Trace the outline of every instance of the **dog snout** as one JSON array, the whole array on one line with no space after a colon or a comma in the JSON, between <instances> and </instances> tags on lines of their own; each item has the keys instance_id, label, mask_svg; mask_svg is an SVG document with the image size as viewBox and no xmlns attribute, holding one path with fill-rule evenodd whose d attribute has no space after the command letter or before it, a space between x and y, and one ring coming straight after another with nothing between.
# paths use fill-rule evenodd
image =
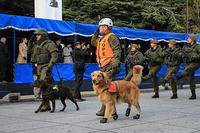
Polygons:
<instances>
[{"instance_id":1,"label":"dog snout","mask_svg":"<svg viewBox=\"0 0 200 133\"><path fill-rule=\"evenodd\" d=\"M35 84L33 83L29 84L33 87L35 87Z\"/></svg>"},{"instance_id":2,"label":"dog snout","mask_svg":"<svg viewBox=\"0 0 200 133\"><path fill-rule=\"evenodd\" d=\"M92 83L95 84L96 82L96 80L92 80Z\"/></svg>"}]
</instances>

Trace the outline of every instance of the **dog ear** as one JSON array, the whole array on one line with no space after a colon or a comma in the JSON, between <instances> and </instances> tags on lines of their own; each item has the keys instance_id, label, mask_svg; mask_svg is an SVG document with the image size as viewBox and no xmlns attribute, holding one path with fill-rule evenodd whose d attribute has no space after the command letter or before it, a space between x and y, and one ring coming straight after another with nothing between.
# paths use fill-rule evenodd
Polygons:
<instances>
[{"instance_id":1,"label":"dog ear","mask_svg":"<svg viewBox=\"0 0 200 133\"><path fill-rule=\"evenodd\" d=\"M104 79L106 84L110 84L111 81L106 75L105 73Z\"/></svg>"},{"instance_id":2,"label":"dog ear","mask_svg":"<svg viewBox=\"0 0 200 133\"><path fill-rule=\"evenodd\" d=\"M31 88L32 87L36 87L34 85L34 83L30 83Z\"/></svg>"}]
</instances>

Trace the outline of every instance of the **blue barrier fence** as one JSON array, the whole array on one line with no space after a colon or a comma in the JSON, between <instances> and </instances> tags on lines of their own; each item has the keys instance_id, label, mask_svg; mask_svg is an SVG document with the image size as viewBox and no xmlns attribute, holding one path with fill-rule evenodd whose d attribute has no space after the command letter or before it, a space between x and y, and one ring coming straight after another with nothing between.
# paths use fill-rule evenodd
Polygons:
<instances>
[{"instance_id":1,"label":"blue barrier fence","mask_svg":"<svg viewBox=\"0 0 200 133\"><path fill-rule=\"evenodd\" d=\"M14 75L15 73L14 79L15 83L30 83L34 81L32 71L32 65L30 64L16 64L14 65L15 69ZM58 64L54 65L53 71L52 74L54 78L55 81L59 81L60 80L58 74L59 71L60 75L63 79L64 80L75 80L75 75L73 72L73 63L69 63L67 64ZM97 64L95 63L89 63L87 64L86 65L86 70L84 74L84 80L92 79L91 78L91 73L94 71L99 70L99 68ZM121 71L120 73L116 75L116 79L123 79L125 76L125 64L121 64ZM162 77L165 76L167 67L164 63L162 67L162 68L158 74L158 77ZM185 65L183 64L181 64L179 71L177 74L181 73L183 70ZM199 69L195 72L195 76L200 76L200 69ZM56 68L57 66L57 70ZM58 69L58 73L57 71Z\"/></svg>"},{"instance_id":2,"label":"blue barrier fence","mask_svg":"<svg viewBox=\"0 0 200 133\"><path fill-rule=\"evenodd\" d=\"M32 71L32 65L30 64L15 64L15 66L14 79L15 83L30 83L34 81ZM65 64L64 63L62 64L58 64L54 65L54 67L52 73L53 76L55 81L59 81L60 80L58 74L59 71L60 76L64 79L62 80L75 80L75 74L73 72L73 63L69 63ZM84 80L91 79L91 73L94 71L99 70L99 68L97 64L95 63L90 63L86 64L86 70L84 74ZM121 64L121 71L118 75L117 73L116 79L123 79L125 75L125 64ZM57 66L57 69L56 68Z\"/></svg>"}]
</instances>

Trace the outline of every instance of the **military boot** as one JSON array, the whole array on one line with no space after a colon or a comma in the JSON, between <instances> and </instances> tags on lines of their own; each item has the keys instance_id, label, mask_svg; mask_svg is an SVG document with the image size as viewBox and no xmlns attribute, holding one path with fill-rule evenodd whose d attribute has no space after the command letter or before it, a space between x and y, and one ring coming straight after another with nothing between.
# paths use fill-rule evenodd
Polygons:
<instances>
[{"instance_id":1,"label":"military boot","mask_svg":"<svg viewBox=\"0 0 200 133\"><path fill-rule=\"evenodd\" d=\"M171 99L177 99L178 98L177 94L173 94L171 97Z\"/></svg>"},{"instance_id":2,"label":"military boot","mask_svg":"<svg viewBox=\"0 0 200 133\"><path fill-rule=\"evenodd\" d=\"M159 93L157 92L151 97L154 98L159 98Z\"/></svg>"},{"instance_id":3,"label":"military boot","mask_svg":"<svg viewBox=\"0 0 200 133\"><path fill-rule=\"evenodd\" d=\"M104 116L105 112L105 108L106 108L104 104L102 104L101 109L95 114L98 116Z\"/></svg>"},{"instance_id":4,"label":"military boot","mask_svg":"<svg viewBox=\"0 0 200 133\"><path fill-rule=\"evenodd\" d=\"M196 95L195 91L192 91L192 95L189 99L191 100L196 99Z\"/></svg>"}]
</instances>

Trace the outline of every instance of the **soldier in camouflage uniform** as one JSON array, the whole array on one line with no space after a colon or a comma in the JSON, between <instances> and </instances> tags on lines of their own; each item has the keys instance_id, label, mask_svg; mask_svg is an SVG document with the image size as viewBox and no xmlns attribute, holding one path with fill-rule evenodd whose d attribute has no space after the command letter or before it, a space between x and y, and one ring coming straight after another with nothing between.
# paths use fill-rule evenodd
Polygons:
<instances>
[{"instance_id":1,"label":"soldier in camouflage uniform","mask_svg":"<svg viewBox=\"0 0 200 133\"><path fill-rule=\"evenodd\" d=\"M125 60L126 65L127 67L128 73L126 77L125 76L124 80L129 81L130 81L131 78L133 74L133 66L138 65L142 65L144 61L144 58L142 53L138 50L138 46L135 44L131 44L131 50L127 56Z\"/></svg>"},{"instance_id":2,"label":"soldier in camouflage uniform","mask_svg":"<svg viewBox=\"0 0 200 133\"><path fill-rule=\"evenodd\" d=\"M48 82L49 83L54 81L52 75L51 76L52 72L53 66L56 62L58 57L58 50L54 42L50 40L49 40L47 31L46 30L41 28L42 29L37 29L34 33L34 34L31 38L28 45L28 53L31 54L31 62L37 66L37 74L40 80L44 80ZM43 105L42 111L50 110L49 102L47 102L47 103L44 107ZM36 39L35 41L33 40Z\"/></svg>"},{"instance_id":3,"label":"soldier in camouflage uniform","mask_svg":"<svg viewBox=\"0 0 200 133\"><path fill-rule=\"evenodd\" d=\"M144 53L146 54L144 54L146 59L144 59L148 61L149 72L147 76L146 74L146 76L142 78L142 81L145 81L151 78L152 78L152 82L154 89L155 95L151 97L154 98L159 98L159 92L158 81L157 81L158 79L157 74L160 70L162 65L163 59L163 49L157 45L158 41L153 39L152 41L151 39L151 48Z\"/></svg>"},{"instance_id":4,"label":"soldier in camouflage uniform","mask_svg":"<svg viewBox=\"0 0 200 133\"><path fill-rule=\"evenodd\" d=\"M164 85L168 80L170 84L170 87L171 85L173 95L172 95L171 99L175 99L178 98L177 95L177 89L176 82L173 80L172 75L177 73L179 71L180 65L182 62L183 53L181 51L180 47L176 47L176 41L174 40L169 40L169 48L165 50L165 53L164 62L167 66L167 70L165 78L163 79Z\"/></svg>"},{"instance_id":5,"label":"soldier in camouflage uniform","mask_svg":"<svg viewBox=\"0 0 200 133\"><path fill-rule=\"evenodd\" d=\"M113 80L115 79L115 75L119 73L121 70L120 64L121 54L121 49L120 42L118 38L115 34L111 32L113 24L112 20L109 18L103 18L99 23L99 27L92 37L91 44L96 47L97 47L96 53L97 57L97 61L99 65L100 69L100 71L105 72L106 72L107 75L109 79ZM96 114L96 115L101 116L103 116L105 112L105 105L102 105L101 109ZM112 54L112 57L106 58L107 59L103 59L101 58L107 54ZM100 39L98 36L100 32L103 35ZM105 62L107 62L106 66L102 64ZM104 44L109 44L107 45ZM110 49L107 49L108 48Z\"/></svg>"},{"instance_id":6,"label":"soldier in camouflage uniform","mask_svg":"<svg viewBox=\"0 0 200 133\"><path fill-rule=\"evenodd\" d=\"M177 76L174 75L175 80L179 80L184 77L187 76L188 76L189 84L190 84L190 88L192 95L189 99L196 99L195 86L195 78L194 74L196 70L200 67L200 45L196 43L196 39L197 39L195 35L189 35L188 42L189 43L182 48L182 52L184 53L184 57L186 61L187 66L186 67L183 71L182 73Z\"/></svg>"}]
</instances>

